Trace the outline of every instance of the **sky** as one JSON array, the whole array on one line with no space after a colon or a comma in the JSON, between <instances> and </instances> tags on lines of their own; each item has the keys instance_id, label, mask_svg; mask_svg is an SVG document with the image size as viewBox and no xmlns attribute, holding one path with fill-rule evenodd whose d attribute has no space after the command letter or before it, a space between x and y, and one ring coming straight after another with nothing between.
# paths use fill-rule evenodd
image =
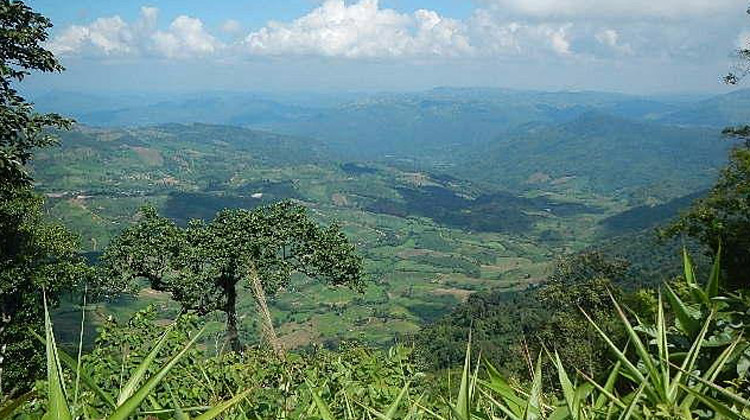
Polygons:
<instances>
[{"instance_id":1,"label":"sky","mask_svg":"<svg viewBox=\"0 0 750 420\"><path fill-rule=\"evenodd\" d=\"M254 0L167 0L146 2L114 0L28 0L30 6L51 19L54 24L47 47L56 53L68 70L62 74L31 77L30 87L41 90L136 92L257 91L344 91L421 90L441 86L497 87L544 90L599 90L641 94L681 92L721 92L729 89L719 81L734 63L733 51L750 41L750 18L747 0Z\"/></svg>"}]
</instances>

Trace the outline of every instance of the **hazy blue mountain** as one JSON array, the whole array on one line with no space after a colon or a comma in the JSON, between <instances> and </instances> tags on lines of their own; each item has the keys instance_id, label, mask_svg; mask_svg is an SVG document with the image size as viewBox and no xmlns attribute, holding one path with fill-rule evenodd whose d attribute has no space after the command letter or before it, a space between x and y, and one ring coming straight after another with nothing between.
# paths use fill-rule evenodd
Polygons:
<instances>
[{"instance_id":1,"label":"hazy blue mountain","mask_svg":"<svg viewBox=\"0 0 750 420\"><path fill-rule=\"evenodd\" d=\"M750 120L750 90L745 89L736 91L723 95L717 96L693 103L687 104L675 111L658 119L661 122L673 124L706 126L720 128L732 125L736 125L747 124Z\"/></svg>"},{"instance_id":2,"label":"hazy blue mountain","mask_svg":"<svg viewBox=\"0 0 750 420\"><path fill-rule=\"evenodd\" d=\"M525 189L574 187L599 193L620 194L636 199L647 199L652 196L662 200L688 194L707 187L715 177L718 168L725 160L729 142L721 140L718 131L714 129L670 126L631 120L598 113L588 113L563 124L530 124L507 136L501 136L480 146L466 150L455 169L456 173L470 179Z\"/></svg>"}]
</instances>

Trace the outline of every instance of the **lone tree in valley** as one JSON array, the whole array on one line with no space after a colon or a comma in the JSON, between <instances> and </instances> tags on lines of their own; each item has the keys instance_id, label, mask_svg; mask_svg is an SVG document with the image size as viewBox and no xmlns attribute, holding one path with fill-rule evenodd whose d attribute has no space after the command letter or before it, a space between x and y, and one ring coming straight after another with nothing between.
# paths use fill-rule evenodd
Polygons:
<instances>
[{"instance_id":1,"label":"lone tree in valley","mask_svg":"<svg viewBox=\"0 0 750 420\"><path fill-rule=\"evenodd\" d=\"M239 209L222 211L209 223L194 219L183 229L160 215L151 207L142 208L140 221L126 230L110 244L102 257L103 278L119 290L134 286L137 278L146 278L155 290L167 292L186 309L203 315L218 310L226 313L227 338L234 352L241 349L237 323L237 286L241 283L253 292L264 329L265 337L278 353L282 351L275 339L270 317L266 308L265 295L276 293L288 284L293 273L301 273L309 277L323 280L332 285L342 285L357 289L361 288L362 261L351 244L335 224L324 229L310 218L305 207L291 202L283 202L250 210Z\"/></svg>"}]
</instances>

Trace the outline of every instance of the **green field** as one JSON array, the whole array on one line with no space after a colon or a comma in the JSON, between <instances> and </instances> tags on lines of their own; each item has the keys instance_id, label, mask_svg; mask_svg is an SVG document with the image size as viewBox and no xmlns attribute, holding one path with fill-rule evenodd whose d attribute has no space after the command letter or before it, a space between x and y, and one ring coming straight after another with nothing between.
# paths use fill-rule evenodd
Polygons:
<instances>
[{"instance_id":1,"label":"green field","mask_svg":"<svg viewBox=\"0 0 750 420\"><path fill-rule=\"evenodd\" d=\"M81 235L82 247L93 254L102 250L112 237L135 220L139 206L148 203L156 205L163 214L183 224L192 218L211 218L220 208L252 207L286 198L302 201L321 223L338 222L364 256L368 288L364 294L337 290L300 278L289 288L272 297L272 312L283 340L291 347L354 338L383 345L443 315L476 291L520 288L543 279L555 256L589 247L602 234L598 222L625 209L625 202L579 191L561 192L559 186L553 191L516 194L480 186L469 181L426 171L407 170L381 162L351 163L322 155L333 152L317 141L235 128L203 125L174 125L150 128L106 130L83 128L64 134L61 148L42 151L34 163L38 189L46 194L48 213ZM177 311L166 295L144 290L137 299L124 297L119 302L99 303L91 322L111 314L121 317L150 303L164 305L165 318ZM256 339L253 300L246 296L239 305L245 338L251 342ZM76 316L70 315L63 324L74 327Z\"/></svg>"}]
</instances>

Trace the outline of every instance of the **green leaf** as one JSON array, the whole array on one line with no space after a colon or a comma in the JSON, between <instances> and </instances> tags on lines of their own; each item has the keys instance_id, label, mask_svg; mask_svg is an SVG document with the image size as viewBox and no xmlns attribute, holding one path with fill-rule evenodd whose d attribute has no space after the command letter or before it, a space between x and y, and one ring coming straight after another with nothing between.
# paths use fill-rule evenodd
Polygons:
<instances>
[{"instance_id":1,"label":"green leaf","mask_svg":"<svg viewBox=\"0 0 750 420\"><path fill-rule=\"evenodd\" d=\"M531 420L539 418L541 414L542 374L541 368L542 366L542 355L540 351L535 367L531 390L524 413L524 420Z\"/></svg>"},{"instance_id":2,"label":"green leaf","mask_svg":"<svg viewBox=\"0 0 750 420\"><path fill-rule=\"evenodd\" d=\"M631 341L629 342L633 343L636 352L646 368L650 381L655 383L648 384L653 388L664 398L666 398L666 391L659 372L656 367L650 353L630 323L622 309L610 293L610 297ZM639 371L640 380L646 383Z\"/></svg>"},{"instance_id":3,"label":"green leaf","mask_svg":"<svg viewBox=\"0 0 750 420\"><path fill-rule=\"evenodd\" d=\"M47 374L48 380L48 402L47 400L48 409L46 416L52 420L71 420L72 417L67 402L62 383L62 378L59 361L57 354L57 350L45 295L44 300L45 327L46 343Z\"/></svg>"},{"instance_id":4,"label":"green leaf","mask_svg":"<svg viewBox=\"0 0 750 420\"><path fill-rule=\"evenodd\" d=\"M697 286L692 261L687 251L686 247L683 247L683 264L684 274L686 282L689 286Z\"/></svg>"},{"instance_id":5,"label":"green leaf","mask_svg":"<svg viewBox=\"0 0 750 420\"><path fill-rule=\"evenodd\" d=\"M669 285L665 283L666 296L667 300L684 332L693 338L700 328L700 324L696 316L694 311L689 308L679 297Z\"/></svg>"},{"instance_id":6,"label":"green leaf","mask_svg":"<svg viewBox=\"0 0 750 420\"><path fill-rule=\"evenodd\" d=\"M627 420L635 414L635 410L638 405L640 398L644 391L646 387L646 382L641 384L641 385L633 396L632 400L630 402L619 418L621 420Z\"/></svg>"},{"instance_id":7,"label":"green leaf","mask_svg":"<svg viewBox=\"0 0 750 420\"><path fill-rule=\"evenodd\" d=\"M0 407L0 419L5 419L9 418L15 411L17 409L26 402L30 400L35 394L32 390L30 392L23 394L16 398L6 402Z\"/></svg>"},{"instance_id":8,"label":"green leaf","mask_svg":"<svg viewBox=\"0 0 750 420\"><path fill-rule=\"evenodd\" d=\"M77 374L83 384L111 407L113 410L116 406L115 402L111 395L102 390L95 382L92 378L83 371L78 369L78 364L74 358L61 349L58 349L57 354L61 362L70 370ZM35 332L31 331L32 334L41 342L46 345L46 340Z\"/></svg>"},{"instance_id":9,"label":"green leaf","mask_svg":"<svg viewBox=\"0 0 750 420\"><path fill-rule=\"evenodd\" d=\"M719 291L719 285L721 268L720 267L721 256L722 248L720 243L715 257L714 262L711 273L710 272L709 280L706 286L705 293L709 299L713 298L717 296Z\"/></svg>"},{"instance_id":10,"label":"green leaf","mask_svg":"<svg viewBox=\"0 0 750 420\"><path fill-rule=\"evenodd\" d=\"M744 417L737 413L733 411L729 407L718 401L710 397L687 386L681 385L682 388L694 396L694 397L707 406L717 414L723 417L735 420L740 420L744 418Z\"/></svg>"},{"instance_id":11,"label":"green leaf","mask_svg":"<svg viewBox=\"0 0 750 420\"><path fill-rule=\"evenodd\" d=\"M161 348L163 347L167 340L169 329L167 329L138 367L123 387L117 400L117 406L120 406L134 394L138 386L153 363Z\"/></svg>"},{"instance_id":12,"label":"green leaf","mask_svg":"<svg viewBox=\"0 0 750 420\"><path fill-rule=\"evenodd\" d=\"M489 381L479 381L483 386L497 393L503 400L506 405L518 416L522 415L526 404L525 400L519 397L514 390L502 376L496 368L485 360L485 364L489 377Z\"/></svg>"},{"instance_id":13,"label":"green leaf","mask_svg":"<svg viewBox=\"0 0 750 420\"><path fill-rule=\"evenodd\" d=\"M608 378L603 387L603 390L611 394L613 392L615 384L620 372L621 366L621 362L617 361L610 371ZM602 393L595 402L594 407L596 409L601 409L607 401L607 396Z\"/></svg>"},{"instance_id":14,"label":"green leaf","mask_svg":"<svg viewBox=\"0 0 750 420\"><path fill-rule=\"evenodd\" d=\"M471 338L470 336L465 355L465 359L460 386L456 403L454 407L452 407L454 414L462 420L469 420L471 417L471 370L470 366L471 362Z\"/></svg>"},{"instance_id":15,"label":"green leaf","mask_svg":"<svg viewBox=\"0 0 750 420\"><path fill-rule=\"evenodd\" d=\"M607 344L620 362L626 367L628 372L635 377L638 382L644 382L646 379L640 371L627 357L623 352L619 350L609 337L601 329L586 312L581 309L582 313L597 332Z\"/></svg>"},{"instance_id":16,"label":"green leaf","mask_svg":"<svg viewBox=\"0 0 750 420\"><path fill-rule=\"evenodd\" d=\"M195 420L211 420L217 417L240 402L241 400L245 399L252 389L247 390L238 394L231 399L227 401L220 403L194 419Z\"/></svg>"},{"instance_id":17,"label":"green leaf","mask_svg":"<svg viewBox=\"0 0 750 420\"><path fill-rule=\"evenodd\" d=\"M385 414L385 418L389 420L393 420L397 412L400 403L403 397L407 395L410 384L411 383L407 382L397 397L392 403Z\"/></svg>"},{"instance_id":18,"label":"green leaf","mask_svg":"<svg viewBox=\"0 0 750 420\"><path fill-rule=\"evenodd\" d=\"M143 401L154 389L167 374L179 361L195 343L203 333L205 327L199 331L183 349L174 356L142 386L134 392L132 396L122 403L109 418L109 420L125 420L135 412Z\"/></svg>"},{"instance_id":19,"label":"green leaf","mask_svg":"<svg viewBox=\"0 0 750 420\"><path fill-rule=\"evenodd\" d=\"M579 405L576 396L575 390L565 370L562 362L557 351L555 353L555 362L558 373L558 377L563 394L570 416L575 420L579 419Z\"/></svg>"},{"instance_id":20,"label":"green leaf","mask_svg":"<svg viewBox=\"0 0 750 420\"><path fill-rule=\"evenodd\" d=\"M314 403L317 408L321 418L324 420L335 420L328 406L322 399L318 393L314 389L310 383L306 380L307 384L312 396Z\"/></svg>"}]
</instances>

